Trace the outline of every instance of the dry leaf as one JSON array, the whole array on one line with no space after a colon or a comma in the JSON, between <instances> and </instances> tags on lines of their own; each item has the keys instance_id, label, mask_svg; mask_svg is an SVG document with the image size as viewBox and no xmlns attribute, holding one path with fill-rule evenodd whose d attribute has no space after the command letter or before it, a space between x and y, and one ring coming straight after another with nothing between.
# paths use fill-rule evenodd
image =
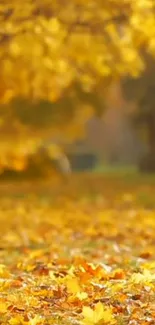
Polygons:
<instances>
[{"instance_id":1,"label":"dry leaf","mask_svg":"<svg viewBox=\"0 0 155 325\"><path fill-rule=\"evenodd\" d=\"M83 307L83 311L82 314L84 318L82 322L85 325L91 325L108 324L115 324L116 322L113 315L111 308L107 307L106 307L100 302L95 305L95 309L94 310L89 307Z\"/></svg>"}]
</instances>

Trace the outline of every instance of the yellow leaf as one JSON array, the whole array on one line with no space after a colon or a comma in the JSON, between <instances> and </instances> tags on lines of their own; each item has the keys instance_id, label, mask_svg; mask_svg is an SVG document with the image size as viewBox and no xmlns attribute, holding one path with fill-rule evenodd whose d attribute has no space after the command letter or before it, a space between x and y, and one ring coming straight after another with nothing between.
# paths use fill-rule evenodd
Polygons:
<instances>
[{"instance_id":1,"label":"yellow leaf","mask_svg":"<svg viewBox=\"0 0 155 325\"><path fill-rule=\"evenodd\" d=\"M78 292L76 295L76 297L80 300L84 300L88 298L88 294L85 292Z\"/></svg>"},{"instance_id":2,"label":"yellow leaf","mask_svg":"<svg viewBox=\"0 0 155 325\"><path fill-rule=\"evenodd\" d=\"M68 271L68 275L72 276L73 278L75 271L75 267L72 265Z\"/></svg>"},{"instance_id":3,"label":"yellow leaf","mask_svg":"<svg viewBox=\"0 0 155 325\"><path fill-rule=\"evenodd\" d=\"M53 271L49 271L49 275L51 280L55 281L57 279Z\"/></svg>"},{"instance_id":4,"label":"yellow leaf","mask_svg":"<svg viewBox=\"0 0 155 325\"><path fill-rule=\"evenodd\" d=\"M82 323L88 325L95 324L94 321L94 310L89 307L85 306L84 305L82 313L84 318Z\"/></svg>"},{"instance_id":5,"label":"yellow leaf","mask_svg":"<svg viewBox=\"0 0 155 325\"><path fill-rule=\"evenodd\" d=\"M5 265L1 264L0 265L0 278L6 278L10 277L10 274Z\"/></svg>"},{"instance_id":6,"label":"yellow leaf","mask_svg":"<svg viewBox=\"0 0 155 325\"><path fill-rule=\"evenodd\" d=\"M9 320L9 324L12 325L28 325L29 323L24 321L23 318L24 317L18 316L14 317L13 317Z\"/></svg>"},{"instance_id":7,"label":"yellow leaf","mask_svg":"<svg viewBox=\"0 0 155 325\"><path fill-rule=\"evenodd\" d=\"M13 317L9 320L9 324L12 325L19 325L20 324L20 320L18 318L14 317Z\"/></svg>"},{"instance_id":8,"label":"yellow leaf","mask_svg":"<svg viewBox=\"0 0 155 325\"><path fill-rule=\"evenodd\" d=\"M83 314L84 318L83 320L83 324L88 325L98 325L102 323L103 324L107 324L107 323L111 324L115 324L116 322L113 315L111 308L105 306L100 302L98 303L97 303L94 310L89 307L83 307Z\"/></svg>"},{"instance_id":9,"label":"yellow leaf","mask_svg":"<svg viewBox=\"0 0 155 325\"><path fill-rule=\"evenodd\" d=\"M69 279L68 279L66 283L68 292L72 294L76 294L76 293L80 292L81 289L78 281L76 278L71 278Z\"/></svg>"},{"instance_id":10,"label":"yellow leaf","mask_svg":"<svg viewBox=\"0 0 155 325\"><path fill-rule=\"evenodd\" d=\"M36 315L33 319L32 317L29 321L24 321L23 317L19 315L15 317L13 317L9 320L9 324L12 325L35 325L40 324L40 316Z\"/></svg>"},{"instance_id":11,"label":"yellow leaf","mask_svg":"<svg viewBox=\"0 0 155 325\"><path fill-rule=\"evenodd\" d=\"M40 323L40 316L36 315L33 319L30 319L28 324L31 325L36 325Z\"/></svg>"},{"instance_id":12,"label":"yellow leaf","mask_svg":"<svg viewBox=\"0 0 155 325\"><path fill-rule=\"evenodd\" d=\"M0 302L0 315L2 312L2 314L6 312L7 312L7 307L8 307L6 303L2 302Z\"/></svg>"},{"instance_id":13,"label":"yellow leaf","mask_svg":"<svg viewBox=\"0 0 155 325\"><path fill-rule=\"evenodd\" d=\"M57 18L54 18L50 20L48 26L49 30L54 33L57 33L60 29L60 24Z\"/></svg>"}]
</instances>

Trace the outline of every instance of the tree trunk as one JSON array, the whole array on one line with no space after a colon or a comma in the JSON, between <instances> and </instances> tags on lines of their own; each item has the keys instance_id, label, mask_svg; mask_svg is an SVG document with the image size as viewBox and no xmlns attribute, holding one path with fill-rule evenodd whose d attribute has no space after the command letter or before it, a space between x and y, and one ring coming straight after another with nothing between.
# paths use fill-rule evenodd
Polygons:
<instances>
[{"instance_id":1,"label":"tree trunk","mask_svg":"<svg viewBox=\"0 0 155 325\"><path fill-rule=\"evenodd\" d=\"M144 172L148 172L151 173L155 172L155 111L147 117L146 121L147 125L146 124L148 136L148 152L146 156L142 158L142 159L139 166L140 171Z\"/></svg>"},{"instance_id":2,"label":"tree trunk","mask_svg":"<svg viewBox=\"0 0 155 325\"><path fill-rule=\"evenodd\" d=\"M154 114L150 115L148 119L148 140L149 150L150 154L154 155L155 153L155 111Z\"/></svg>"}]
</instances>

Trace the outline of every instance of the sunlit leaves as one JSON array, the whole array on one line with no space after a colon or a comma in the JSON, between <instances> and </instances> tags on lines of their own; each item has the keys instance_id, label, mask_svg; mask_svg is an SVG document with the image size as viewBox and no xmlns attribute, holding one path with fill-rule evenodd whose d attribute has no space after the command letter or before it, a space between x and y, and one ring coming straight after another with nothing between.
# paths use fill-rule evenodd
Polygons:
<instances>
[{"instance_id":1,"label":"sunlit leaves","mask_svg":"<svg viewBox=\"0 0 155 325\"><path fill-rule=\"evenodd\" d=\"M136 284L148 284L154 282L155 282L155 275L150 272L149 270L145 269L144 269L143 273L138 273L132 274L131 281L132 282Z\"/></svg>"},{"instance_id":2,"label":"sunlit leaves","mask_svg":"<svg viewBox=\"0 0 155 325\"><path fill-rule=\"evenodd\" d=\"M36 1L28 1L24 4L16 0L11 2L7 1L1 5L0 10L1 14L0 18L1 22L0 42L1 50L1 82L5 84L5 88L0 100L6 102L10 100L10 97L4 95L8 91L11 80L13 96L23 95L28 97L32 97L32 92L33 84L37 85L33 94L33 98L40 98L45 97L52 101L55 100L55 92L61 94L73 81L78 79L83 85L89 80L93 79L93 84L102 77L120 75L128 73L136 75L142 70L143 66L138 55L138 49L142 46L147 46L147 50L154 54L154 4L153 0L137 1L130 0L122 1L107 1L106 4L101 1L89 1L75 0L71 2L52 1L52 3L47 0L43 3ZM4 68L5 64L5 60L9 60L13 66L8 76ZM22 73L23 69L28 71L28 76L20 77ZM17 69L20 72L17 79L15 77ZM45 92L44 85L45 81L48 85Z\"/></svg>"}]
</instances>

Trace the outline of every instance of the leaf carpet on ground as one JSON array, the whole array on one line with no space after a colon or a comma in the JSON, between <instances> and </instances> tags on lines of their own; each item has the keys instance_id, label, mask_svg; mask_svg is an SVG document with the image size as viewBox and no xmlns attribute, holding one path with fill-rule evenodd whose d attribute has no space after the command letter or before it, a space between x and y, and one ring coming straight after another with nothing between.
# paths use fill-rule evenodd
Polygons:
<instances>
[{"instance_id":1,"label":"leaf carpet on ground","mask_svg":"<svg viewBox=\"0 0 155 325\"><path fill-rule=\"evenodd\" d=\"M22 324L27 325L71 324L100 325L112 324L125 325L153 325L155 321L155 247L154 243L155 223L155 209L146 208L143 203L138 200L142 185L131 184L125 188L120 185L118 180L112 184L112 180L90 180L86 186L84 177L80 182L69 184L64 194L62 190L58 197L53 199L52 195L26 194L23 198L6 195L0 199L0 324L18 325ZM90 194L90 185L97 189L93 198ZM146 188L151 196L153 184L148 184ZM106 188L100 186L106 182Z\"/></svg>"}]
</instances>

